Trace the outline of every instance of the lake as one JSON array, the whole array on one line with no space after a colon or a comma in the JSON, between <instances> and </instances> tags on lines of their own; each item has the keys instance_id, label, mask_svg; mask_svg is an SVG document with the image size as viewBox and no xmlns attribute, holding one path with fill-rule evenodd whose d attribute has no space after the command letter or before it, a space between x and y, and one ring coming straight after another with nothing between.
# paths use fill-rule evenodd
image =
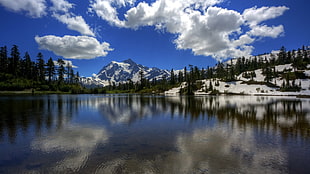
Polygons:
<instances>
[{"instance_id":1,"label":"lake","mask_svg":"<svg viewBox=\"0 0 310 174\"><path fill-rule=\"evenodd\" d=\"M210 173L310 173L310 99L305 99L289 97L247 96L230 96L174 97L129 95L76 95L0 96L0 173L125 173L182 173L187 174Z\"/></svg>"}]
</instances>

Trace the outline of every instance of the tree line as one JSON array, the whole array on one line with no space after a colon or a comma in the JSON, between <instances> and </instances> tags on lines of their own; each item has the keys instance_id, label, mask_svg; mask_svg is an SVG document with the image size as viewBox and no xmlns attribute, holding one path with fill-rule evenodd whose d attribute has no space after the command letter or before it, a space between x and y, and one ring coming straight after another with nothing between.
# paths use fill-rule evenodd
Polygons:
<instances>
[{"instance_id":1,"label":"tree line","mask_svg":"<svg viewBox=\"0 0 310 174\"><path fill-rule=\"evenodd\" d=\"M71 64L67 63L62 59L60 58L55 61L50 57L46 63L43 55L40 51L37 55L34 62L28 52L25 52L22 57L17 45L13 45L9 52L6 46L0 47L0 90L23 90L28 89L44 91L52 91L75 92L79 93L83 89L79 82L79 73L74 71Z\"/></svg>"},{"instance_id":2,"label":"tree line","mask_svg":"<svg viewBox=\"0 0 310 174\"><path fill-rule=\"evenodd\" d=\"M107 91L118 92L143 93L162 92L178 86L182 83L186 81L186 87L182 89L181 94L193 94L194 91L201 88L202 84L200 80L207 79L212 79L216 81L214 85L217 85L219 80L228 82L238 80L237 78L241 73L244 78L250 78L250 83L258 83L253 80L256 76L255 69L261 69L265 77L265 84L278 87L283 91L293 91L300 90L300 84L295 83L296 78L302 79L306 77L301 70L307 69L307 65L310 64L309 51L309 47L304 46L296 50L288 51L283 45L277 54L270 54L267 59L267 54L255 56L249 59L242 57L236 58L226 62L219 62L213 67L202 68L200 69L196 66L190 65L181 70L176 71L171 69L169 77L164 76L159 79L155 79L149 80L145 78L143 70L139 72L139 81L135 83L130 78L126 82L117 84L112 82L108 86L101 88L86 89L80 83L79 73L74 71L71 65L60 59L54 60L50 57L46 63L42 55L39 51L34 62L27 51L22 57L17 45L13 45L9 53L6 46L0 47L0 90L23 90L28 89L44 91L59 91L75 93L104 93ZM287 70L281 73L277 72L275 66L285 64L291 64L295 71ZM283 84L277 84L271 80L279 76L283 79ZM214 90L211 82L208 90Z\"/></svg>"},{"instance_id":3,"label":"tree line","mask_svg":"<svg viewBox=\"0 0 310 174\"><path fill-rule=\"evenodd\" d=\"M129 78L127 82L117 84L113 83L105 88L108 90L118 90L128 92L128 91L135 92L161 92L180 85L181 83L186 82L187 86L186 88L182 89L181 94L193 94L194 91L201 88L203 84L198 80L209 79L215 79L215 85L219 84L218 80L227 82L239 80L237 78L241 73L244 78L250 79L250 83L259 83L252 80L256 77L255 70L262 69L262 72L265 77L263 84L274 87L280 87L280 91L293 91L300 90L300 84L295 83L295 79L303 79L307 77L299 70L305 70L310 62L309 54L310 50L309 47L302 46L302 48L298 48L297 50L287 51L283 45L277 54L273 53L269 54L269 58L266 54L255 56L249 59L242 57L232 59L226 62L219 62L213 67L202 68L200 69L196 66L191 65L184 67L184 70L175 71L171 69L169 78L164 76L162 79L158 79L147 80L144 76L144 72L140 70L140 79L137 83L133 83ZM285 64L291 64L295 71L287 70L284 72L277 72L275 66ZM284 79L283 84L277 84L271 80L277 77ZM213 88L210 82L209 87L212 92Z\"/></svg>"}]
</instances>

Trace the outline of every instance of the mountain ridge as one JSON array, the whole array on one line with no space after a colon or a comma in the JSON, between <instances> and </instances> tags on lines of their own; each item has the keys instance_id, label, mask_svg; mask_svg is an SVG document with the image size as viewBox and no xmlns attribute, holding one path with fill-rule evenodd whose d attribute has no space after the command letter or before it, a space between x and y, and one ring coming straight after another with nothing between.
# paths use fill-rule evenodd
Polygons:
<instances>
[{"instance_id":1,"label":"mountain ridge","mask_svg":"<svg viewBox=\"0 0 310 174\"><path fill-rule=\"evenodd\" d=\"M143 78L144 78L151 81L152 80L160 80L164 78L169 78L171 73L167 70L165 70L155 67L150 68L146 66L139 64L135 62L131 59L127 59L125 60L120 62L116 61L112 61L106 65L96 74L95 74L91 77L82 77L81 80L82 84L92 87L93 86L107 86L112 84L113 83L124 83L130 81L134 82L135 83L139 81L141 77L141 72L143 72Z\"/></svg>"}]
</instances>

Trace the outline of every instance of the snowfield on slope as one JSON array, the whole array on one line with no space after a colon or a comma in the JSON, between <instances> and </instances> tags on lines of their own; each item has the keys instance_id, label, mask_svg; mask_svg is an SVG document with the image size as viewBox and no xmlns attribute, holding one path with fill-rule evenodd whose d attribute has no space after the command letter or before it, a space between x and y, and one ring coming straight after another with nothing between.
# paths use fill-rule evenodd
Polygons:
<instances>
[{"instance_id":1,"label":"snowfield on slope","mask_svg":"<svg viewBox=\"0 0 310 174\"><path fill-rule=\"evenodd\" d=\"M253 84L246 84L246 82L250 81L250 78L244 78L241 73L237 78L237 81L227 82L220 81L219 79L211 79L201 80L203 87L194 93L196 95L207 95L211 93L205 92L209 87L211 81L213 89L217 90L221 93L226 94L233 94L256 95L272 95L277 96L281 95L285 96L308 95L310 95L310 81L307 79L297 79L294 84L301 84L302 91L296 92L283 92L279 91L279 88L275 87L269 87L265 85ZM186 87L186 83L182 83L181 87L174 88L165 92L165 95L180 95L180 89ZM287 64L283 65L279 65L274 67L277 72L283 72L283 71L291 69L291 72L294 72L294 69L291 64ZM265 82L265 77L262 73L262 69L255 70L256 77L253 78L254 81L259 82ZM279 78L274 78L270 81L278 86L281 86L285 79ZM310 77L310 69L303 72L306 76ZM288 82L292 83L292 79ZM216 82L218 82L218 86L216 86Z\"/></svg>"}]
</instances>

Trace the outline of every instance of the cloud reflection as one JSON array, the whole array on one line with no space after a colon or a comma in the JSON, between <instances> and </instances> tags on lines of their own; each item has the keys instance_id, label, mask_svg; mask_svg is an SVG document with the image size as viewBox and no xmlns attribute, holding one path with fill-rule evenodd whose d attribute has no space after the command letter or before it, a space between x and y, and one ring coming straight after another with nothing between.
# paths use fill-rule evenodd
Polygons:
<instances>
[{"instance_id":1,"label":"cloud reflection","mask_svg":"<svg viewBox=\"0 0 310 174\"><path fill-rule=\"evenodd\" d=\"M178 135L175 142L176 151L171 151L159 154L149 159L142 159L138 154L130 156L117 158L105 162L98 166L95 173L178 173L182 174L193 173L288 173L287 164L287 154L278 143L278 140L275 140L273 146L264 147L256 143L255 140L254 133L250 127L243 129L232 129L223 127L197 129L192 132Z\"/></svg>"},{"instance_id":2,"label":"cloud reflection","mask_svg":"<svg viewBox=\"0 0 310 174\"><path fill-rule=\"evenodd\" d=\"M69 126L61 130L56 131L56 132L40 138L36 139L32 144L33 149L42 151L48 153L58 152L62 152L66 153L66 157L62 160L56 163L51 169L55 172L62 172L71 171L75 172L80 170L80 168L84 167L86 162L88 158L99 143L107 143L109 138L109 134L104 128L94 127L90 127L78 125Z\"/></svg>"}]
</instances>

